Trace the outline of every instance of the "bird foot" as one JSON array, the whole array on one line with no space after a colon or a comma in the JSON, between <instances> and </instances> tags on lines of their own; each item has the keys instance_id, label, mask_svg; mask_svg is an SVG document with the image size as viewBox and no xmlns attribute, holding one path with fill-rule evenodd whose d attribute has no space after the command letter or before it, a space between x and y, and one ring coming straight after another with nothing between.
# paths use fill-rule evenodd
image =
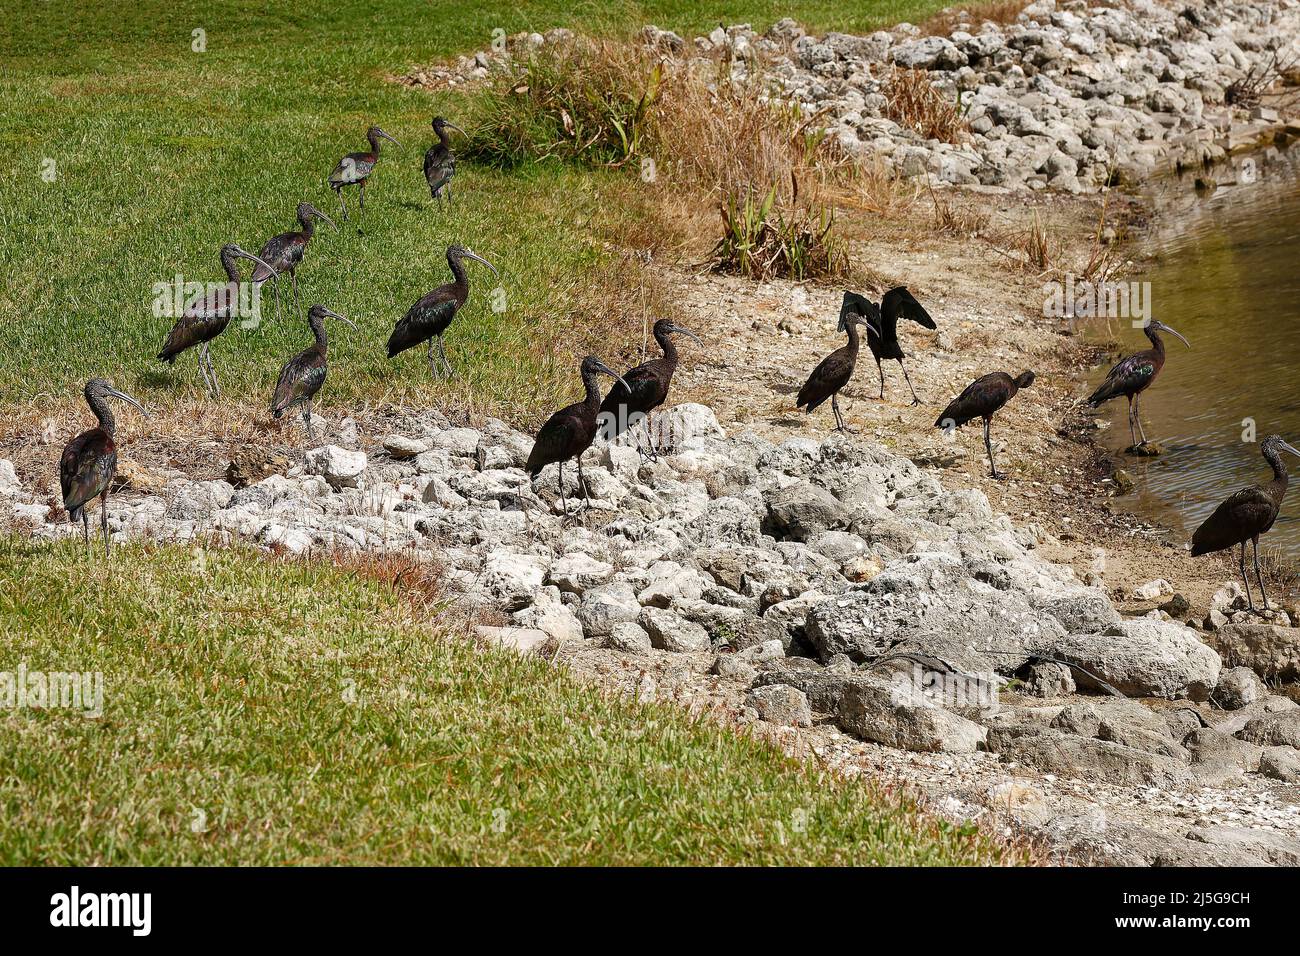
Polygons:
<instances>
[{"instance_id":1,"label":"bird foot","mask_svg":"<svg viewBox=\"0 0 1300 956\"><path fill-rule=\"evenodd\" d=\"M1164 453L1164 449L1160 446L1147 440L1136 444L1132 445L1125 449L1125 453L1139 457L1158 457Z\"/></svg>"},{"instance_id":2,"label":"bird foot","mask_svg":"<svg viewBox=\"0 0 1300 956\"><path fill-rule=\"evenodd\" d=\"M912 400L910 404L914 407L922 404L921 400L917 397Z\"/></svg>"}]
</instances>

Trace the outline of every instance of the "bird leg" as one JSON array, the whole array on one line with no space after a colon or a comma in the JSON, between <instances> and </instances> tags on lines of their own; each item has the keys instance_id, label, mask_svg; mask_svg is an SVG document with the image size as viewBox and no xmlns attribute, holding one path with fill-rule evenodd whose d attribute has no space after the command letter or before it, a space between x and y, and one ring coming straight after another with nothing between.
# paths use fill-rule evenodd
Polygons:
<instances>
[{"instance_id":1,"label":"bird leg","mask_svg":"<svg viewBox=\"0 0 1300 956\"><path fill-rule=\"evenodd\" d=\"M1253 556L1257 582L1261 593L1264 614L1270 611L1267 597L1262 578L1258 546L1259 536L1255 535L1252 539Z\"/></svg>"},{"instance_id":2,"label":"bird leg","mask_svg":"<svg viewBox=\"0 0 1300 956\"><path fill-rule=\"evenodd\" d=\"M364 198L365 182L363 179L359 185L359 220L363 218L364 210Z\"/></svg>"},{"instance_id":3,"label":"bird leg","mask_svg":"<svg viewBox=\"0 0 1300 956\"><path fill-rule=\"evenodd\" d=\"M344 220L349 221L349 215L342 195L342 191L341 187L335 187L334 190L341 206Z\"/></svg>"},{"instance_id":4,"label":"bird leg","mask_svg":"<svg viewBox=\"0 0 1300 956\"><path fill-rule=\"evenodd\" d=\"M108 559L110 552L110 545L107 521L107 506L108 490L106 489L101 495L101 527L104 544L105 559Z\"/></svg>"},{"instance_id":5,"label":"bird leg","mask_svg":"<svg viewBox=\"0 0 1300 956\"><path fill-rule=\"evenodd\" d=\"M912 405L915 406L922 404L912 384L904 363L903 359L897 359L902 369L904 376L913 397Z\"/></svg>"},{"instance_id":6,"label":"bird leg","mask_svg":"<svg viewBox=\"0 0 1300 956\"><path fill-rule=\"evenodd\" d=\"M567 498L565 490L563 475L563 461L558 464L559 470L559 488L561 496L562 506L562 514L567 517L568 513L567 506Z\"/></svg>"},{"instance_id":7,"label":"bird leg","mask_svg":"<svg viewBox=\"0 0 1300 956\"><path fill-rule=\"evenodd\" d=\"M589 490L586 484L581 462L581 452L577 457L578 479L580 488L587 506L590 507L590 497Z\"/></svg>"},{"instance_id":8,"label":"bird leg","mask_svg":"<svg viewBox=\"0 0 1300 956\"><path fill-rule=\"evenodd\" d=\"M1148 443L1140 417L1140 395L1135 395L1133 400L1134 418L1141 436L1141 445L1144 446Z\"/></svg>"},{"instance_id":9,"label":"bird leg","mask_svg":"<svg viewBox=\"0 0 1300 956\"><path fill-rule=\"evenodd\" d=\"M200 360L201 364L205 364L207 372L205 378L210 381L210 393L216 398L220 398L220 389L210 352L209 343L205 342L201 348Z\"/></svg>"},{"instance_id":10,"label":"bird leg","mask_svg":"<svg viewBox=\"0 0 1300 956\"><path fill-rule=\"evenodd\" d=\"M647 443L649 450L645 451L638 440L637 444L637 450L644 460L653 463L657 463L659 457L651 427L651 417L649 413L643 418L642 425L645 432Z\"/></svg>"},{"instance_id":11,"label":"bird leg","mask_svg":"<svg viewBox=\"0 0 1300 956\"><path fill-rule=\"evenodd\" d=\"M1239 568L1245 587L1248 604L1248 611L1255 611L1255 609L1249 586L1249 580L1246 573L1246 563L1245 559L1246 543L1243 539L1241 543L1239 562Z\"/></svg>"},{"instance_id":12,"label":"bird leg","mask_svg":"<svg viewBox=\"0 0 1300 956\"><path fill-rule=\"evenodd\" d=\"M89 544L89 539L88 522L89 524L88 514L83 504L81 511L82 511L81 515L83 524L83 539L85 547L88 548Z\"/></svg>"},{"instance_id":13,"label":"bird leg","mask_svg":"<svg viewBox=\"0 0 1300 956\"><path fill-rule=\"evenodd\" d=\"M204 347L200 346L196 353L198 367L205 384L205 388L210 397L212 393L212 389L205 363L204 351Z\"/></svg>"},{"instance_id":14,"label":"bird leg","mask_svg":"<svg viewBox=\"0 0 1300 956\"><path fill-rule=\"evenodd\" d=\"M450 363L446 355L442 335L437 335L437 344L443 365L445 366L448 378L454 377L454 372Z\"/></svg>"},{"instance_id":15,"label":"bird leg","mask_svg":"<svg viewBox=\"0 0 1300 956\"><path fill-rule=\"evenodd\" d=\"M984 419L984 441L991 468L991 477L999 480L1002 476L997 470L990 438L990 433L991 417L986 416Z\"/></svg>"},{"instance_id":16,"label":"bird leg","mask_svg":"<svg viewBox=\"0 0 1300 956\"><path fill-rule=\"evenodd\" d=\"M433 373L433 378L442 378L442 371L434 361L433 358L433 339L429 339L429 371Z\"/></svg>"},{"instance_id":17,"label":"bird leg","mask_svg":"<svg viewBox=\"0 0 1300 956\"><path fill-rule=\"evenodd\" d=\"M312 404L310 398L304 402L303 420L306 432L309 438L314 439L314 432L311 420L311 414Z\"/></svg>"},{"instance_id":18,"label":"bird leg","mask_svg":"<svg viewBox=\"0 0 1300 956\"><path fill-rule=\"evenodd\" d=\"M838 404L838 391L832 394L832 408L837 424L837 430L848 434L848 430L846 427L840 410Z\"/></svg>"},{"instance_id":19,"label":"bird leg","mask_svg":"<svg viewBox=\"0 0 1300 956\"><path fill-rule=\"evenodd\" d=\"M296 280L296 270L291 270L290 272L292 283L292 289L295 309L296 307L302 317L302 312L299 300L299 295Z\"/></svg>"},{"instance_id":20,"label":"bird leg","mask_svg":"<svg viewBox=\"0 0 1300 956\"><path fill-rule=\"evenodd\" d=\"M879 396L880 400L884 400L884 393L885 381L883 373L883 367L879 358L876 358L880 383L880 392Z\"/></svg>"},{"instance_id":21,"label":"bird leg","mask_svg":"<svg viewBox=\"0 0 1300 956\"><path fill-rule=\"evenodd\" d=\"M1132 445L1134 447L1138 445L1135 429L1134 398L1128 395L1128 414Z\"/></svg>"}]
</instances>

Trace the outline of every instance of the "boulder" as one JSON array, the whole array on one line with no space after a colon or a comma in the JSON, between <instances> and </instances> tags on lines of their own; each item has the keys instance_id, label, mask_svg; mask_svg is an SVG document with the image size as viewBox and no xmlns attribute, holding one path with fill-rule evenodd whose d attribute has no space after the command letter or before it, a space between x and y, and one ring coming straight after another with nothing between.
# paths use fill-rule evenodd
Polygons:
<instances>
[{"instance_id":1,"label":"boulder","mask_svg":"<svg viewBox=\"0 0 1300 956\"><path fill-rule=\"evenodd\" d=\"M655 607L646 607L641 610L640 622L655 648L677 653L682 653L706 651L712 648L708 633L704 627L686 619L672 611Z\"/></svg>"},{"instance_id":2,"label":"boulder","mask_svg":"<svg viewBox=\"0 0 1300 956\"><path fill-rule=\"evenodd\" d=\"M755 688L746 696L746 703L757 711L759 716L763 721L783 726L802 727L811 727L812 716L807 695L802 691L785 684L773 684Z\"/></svg>"},{"instance_id":3,"label":"boulder","mask_svg":"<svg viewBox=\"0 0 1300 956\"><path fill-rule=\"evenodd\" d=\"M1300 750L1286 746L1263 747L1260 757L1259 771L1263 776L1289 783L1300 783Z\"/></svg>"},{"instance_id":4,"label":"boulder","mask_svg":"<svg viewBox=\"0 0 1300 956\"><path fill-rule=\"evenodd\" d=\"M611 582L589 589L584 593L576 614L588 638L609 637L617 624L638 621L641 613L641 608L633 588L625 582Z\"/></svg>"},{"instance_id":5,"label":"boulder","mask_svg":"<svg viewBox=\"0 0 1300 956\"><path fill-rule=\"evenodd\" d=\"M1285 746L1300 749L1300 709L1292 709L1281 713L1254 717L1236 735L1239 739L1264 746Z\"/></svg>"},{"instance_id":6,"label":"boulder","mask_svg":"<svg viewBox=\"0 0 1300 956\"><path fill-rule=\"evenodd\" d=\"M1085 670L1097 676L1130 697L1152 696L1170 699L1187 698L1199 701L1206 700L1216 685L1221 667L1220 657L1201 641L1195 632L1183 625L1147 619L1125 621L1099 634L1072 634L1056 643L1052 655L1077 666L1073 676L1081 687L1095 687L1096 683Z\"/></svg>"},{"instance_id":7,"label":"boulder","mask_svg":"<svg viewBox=\"0 0 1300 956\"><path fill-rule=\"evenodd\" d=\"M488 644L523 654L542 654L552 641L549 635L539 629L520 627L501 627L478 625L473 629L476 637Z\"/></svg>"},{"instance_id":8,"label":"boulder","mask_svg":"<svg viewBox=\"0 0 1300 956\"><path fill-rule=\"evenodd\" d=\"M333 488L356 487L358 482L367 465L367 457L364 452L345 449L336 445L329 445L310 450L306 453L304 463L307 474L322 476Z\"/></svg>"},{"instance_id":9,"label":"boulder","mask_svg":"<svg viewBox=\"0 0 1300 956\"><path fill-rule=\"evenodd\" d=\"M1264 623L1246 623L1242 624L1226 624L1218 628L1207 640L1228 666L1246 666L1266 680L1288 682L1300 681L1300 628L1290 628Z\"/></svg>"},{"instance_id":10,"label":"boulder","mask_svg":"<svg viewBox=\"0 0 1300 956\"><path fill-rule=\"evenodd\" d=\"M1212 702L1226 710L1239 710L1267 695L1268 691L1259 677L1252 669L1245 667L1232 667L1222 671L1212 698Z\"/></svg>"}]
</instances>

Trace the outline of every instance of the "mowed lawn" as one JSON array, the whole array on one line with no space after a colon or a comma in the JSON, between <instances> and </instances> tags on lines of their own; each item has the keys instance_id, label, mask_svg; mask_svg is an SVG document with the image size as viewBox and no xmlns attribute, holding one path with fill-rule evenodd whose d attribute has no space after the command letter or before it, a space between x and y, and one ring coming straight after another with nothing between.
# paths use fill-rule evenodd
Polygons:
<instances>
[{"instance_id":1,"label":"mowed lawn","mask_svg":"<svg viewBox=\"0 0 1300 956\"><path fill-rule=\"evenodd\" d=\"M544 661L475 648L460 629L440 634L442 617L420 621L387 582L319 563L268 559L240 551L121 546L110 564L88 558L75 541L49 546L0 537L0 577L24 586L0 589L0 671L102 672L105 703L98 719L68 709L0 708L0 864L458 863L463 864L957 864L1019 861L972 831L929 820L863 782L848 782L802 768L766 745L706 721L692 722L679 708L602 697Z\"/></svg>"},{"instance_id":2,"label":"mowed lawn","mask_svg":"<svg viewBox=\"0 0 1300 956\"><path fill-rule=\"evenodd\" d=\"M279 7L250 0L103 2L77 8L27 0L0 36L0 204L0 407L22 402L75 401L86 378L101 373L158 407L202 397L201 380L189 353L169 369L154 358L172 320L152 314L156 282L222 280L217 250L233 240L253 252L270 236L295 227L294 207L306 199L337 218L338 205L324 180L345 152L365 149L365 128L376 123L405 144L386 147L370 188L363 236L341 222L337 235L325 225L310 246L300 277L305 304L320 302L358 322L359 333L337 325L326 408L395 400L474 402L509 417L527 416L537 402L577 393L572 357L597 349L607 356L641 342L612 342L609 325L589 321L581 300L593 268L609 256L609 223L636 216L637 188L631 173L577 171L552 163L507 174L460 164L454 212L435 210L419 169L435 111L467 124L475 113L471 93L432 95L390 82L393 74L490 45L494 31L544 30L557 25L607 33L630 32L651 21L687 33L706 32L720 21L765 25L788 14L820 29L866 30L935 11L937 0L879 2L735 0L705 6L687 2L610 3L551 0L494 6L464 1L332 0ZM447 339L461 378L454 391L432 380L419 353L388 361L383 347L392 325L420 295L449 279L443 251L453 241L469 245L501 268L505 310L494 314L486 297L495 282L483 267L471 266L472 299ZM311 340L302 320L290 315L250 331L233 325L212 348L229 402L266 403L281 363ZM203 53L192 49L201 29Z\"/></svg>"}]
</instances>

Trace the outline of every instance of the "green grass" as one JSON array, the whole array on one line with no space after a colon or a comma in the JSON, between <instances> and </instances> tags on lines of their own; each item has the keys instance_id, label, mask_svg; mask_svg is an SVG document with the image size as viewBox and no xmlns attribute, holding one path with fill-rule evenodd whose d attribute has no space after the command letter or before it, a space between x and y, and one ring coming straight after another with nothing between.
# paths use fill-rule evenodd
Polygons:
<instances>
[{"instance_id":1,"label":"green grass","mask_svg":"<svg viewBox=\"0 0 1300 956\"><path fill-rule=\"evenodd\" d=\"M913 809L869 788L803 769L764 744L668 707L604 698L542 661L481 649L416 617L385 583L325 564L262 559L248 552L122 546L111 563L89 558L75 541L46 546L0 537L0 577L24 586L0 590L0 670L103 672L105 704L98 720L65 710L0 709L0 864L274 864L278 863L635 864L944 864L1016 862L971 831L919 818Z\"/></svg>"},{"instance_id":2,"label":"green grass","mask_svg":"<svg viewBox=\"0 0 1300 956\"><path fill-rule=\"evenodd\" d=\"M434 111L461 119L475 110L464 94L434 97L388 82L386 75L488 45L497 26L511 33L560 25L601 32L628 31L650 21L688 34L744 20L760 28L787 14L817 29L866 30L938 10L939 0L785 2L735 0L704 6L686 2L532 2L495 7L462 0L423 3L397 0L305 2L280 11L252 0L203 3L111 0L82 7L31 1L7 6L0 46L0 211L0 404L76 399L86 377L103 373L155 404L201 396L200 378L188 354L169 370L152 359L171 322L151 313L154 284L180 274L192 282L221 279L216 252L228 240L251 248L294 225L293 209L301 199L338 212L323 179L343 152L364 148L365 126L377 122L406 145L386 152L372 183L364 238L349 229L318 234L300 274L304 295L356 320L360 333L338 328L324 404L355 406L359 400L472 400L507 414L578 389L571 358L593 348L609 357L621 347L606 324L585 322L576 294L607 253L600 219L634 214L613 184L618 174L576 170L555 163L501 174L461 164L454 215L432 210L419 170ZM388 362L382 348L391 326L420 295L448 278L442 252L456 240L495 260L503 272L507 311L495 316L487 306L488 272L472 273L473 299L450 333L447 346L465 379L454 394L431 380L419 354ZM303 322L287 318L250 332L232 327L213 349L228 401L266 402L281 364L309 340ZM206 30L206 52L190 50L194 29ZM56 162L57 178L49 183L41 175L46 159Z\"/></svg>"}]
</instances>

